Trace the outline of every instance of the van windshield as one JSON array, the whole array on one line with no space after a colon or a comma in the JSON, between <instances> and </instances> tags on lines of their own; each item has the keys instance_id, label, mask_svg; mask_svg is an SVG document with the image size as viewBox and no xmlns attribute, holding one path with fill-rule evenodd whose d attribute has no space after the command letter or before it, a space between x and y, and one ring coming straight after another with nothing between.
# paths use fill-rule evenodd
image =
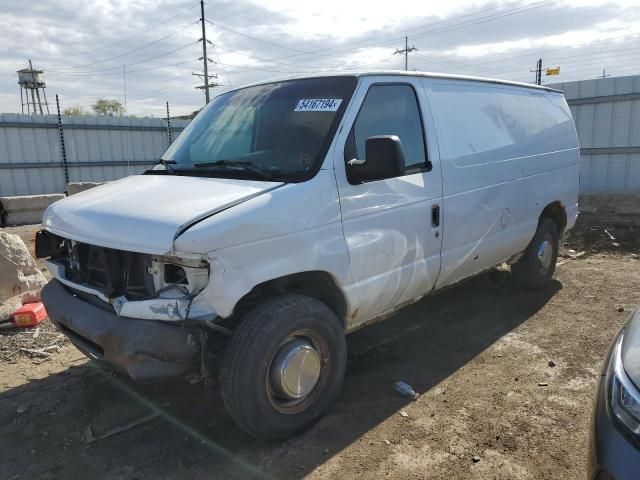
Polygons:
<instances>
[{"instance_id":1,"label":"van windshield","mask_svg":"<svg viewBox=\"0 0 640 480\"><path fill-rule=\"evenodd\" d=\"M214 98L188 126L163 155L161 161L167 173L281 181L303 181L309 179L319 170L343 113L355 88L357 79L353 77L327 77L286 81L254 86L228 92Z\"/></svg>"}]
</instances>

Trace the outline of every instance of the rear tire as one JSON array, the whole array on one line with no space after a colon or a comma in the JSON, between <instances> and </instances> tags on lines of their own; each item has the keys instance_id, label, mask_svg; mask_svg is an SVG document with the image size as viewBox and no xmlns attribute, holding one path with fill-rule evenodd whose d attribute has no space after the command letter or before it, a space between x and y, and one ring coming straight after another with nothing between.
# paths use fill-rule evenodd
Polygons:
<instances>
[{"instance_id":1,"label":"rear tire","mask_svg":"<svg viewBox=\"0 0 640 480\"><path fill-rule=\"evenodd\" d=\"M515 281L522 287L530 289L539 289L544 287L549 284L554 274L559 248L559 234L556 226L554 222L547 218L542 218L539 222L538 227L534 236L523 255L511 268Z\"/></svg>"},{"instance_id":2,"label":"rear tire","mask_svg":"<svg viewBox=\"0 0 640 480\"><path fill-rule=\"evenodd\" d=\"M287 438L305 429L326 412L340 392L346 366L346 342L344 329L333 311L316 299L296 294L287 294L267 300L246 314L234 332L222 362L221 375L222 396L226 408L233 420L244 430L254 436L264 440Z\"/></svg>"}]
</instances>

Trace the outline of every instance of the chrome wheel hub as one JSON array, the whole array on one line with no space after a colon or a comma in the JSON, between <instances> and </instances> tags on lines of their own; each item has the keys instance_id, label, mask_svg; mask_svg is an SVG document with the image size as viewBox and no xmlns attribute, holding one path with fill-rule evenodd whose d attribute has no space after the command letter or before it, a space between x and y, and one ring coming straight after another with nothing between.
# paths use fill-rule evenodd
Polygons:
<instances>
[{"instance_id":1,"label":"chrome wheel hub","mask_svg":"<svg viewBox=\"0 0 640 480\"><path fill-rule=\"evenodd\" d=\"M275 356L271 366L270 375L271 385L278 396L291 400L300 399L310 394L318 382L321 371L321 357L311 343L303 339L297 338L283 345Z\"/></svg>"},{"instance_id":2,"label":"chrome wheel hub","mask_svg":"<svg viewBox=\"0 0 640 480\"><path fill-rule=\"evenodd\" d=\"M553 256L553 247L550 241L546 239L544 239L538 248L537 255L539 261L542 268L543 273L547 271L551 264Z\"/></svg>"}]
</instances>

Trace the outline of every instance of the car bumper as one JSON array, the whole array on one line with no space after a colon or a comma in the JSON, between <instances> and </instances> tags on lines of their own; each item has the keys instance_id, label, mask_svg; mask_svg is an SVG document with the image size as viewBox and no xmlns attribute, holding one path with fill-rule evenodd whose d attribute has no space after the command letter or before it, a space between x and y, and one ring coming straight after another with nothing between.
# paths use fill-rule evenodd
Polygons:
<instances>
[{"instance_id":1,"label":"car bumper","mask_svg":"<svg viewBox=\"0 0 640 480\"><path fill-rule=\"evenodd\" d=\"M141 381L173 377L195 370L200 349L199 344L199 332L195 329L161 322L122 317L81 299L56 280L52 280L42 290L41 297L50 318L75 346L87 356L130 376L134 380Z\"/></svg>"},{"instance_id":2,"label":"car bumper","mask_svg":"<svg viewBox=\"0 0 640 480\"><path fill-rule=\"evenodd\" d=\"M592 425L589 446L590 451L589 474L588 479L593 480L625 480L638 479L640 474L640 441L627 432L624 426L614 417L610 407L609 398L609 384L611 379L608 373L610 369L611 357L613 351L612 347L605 363L605 370L599 380L592 419Z\"/></svg>"}]
</instances>

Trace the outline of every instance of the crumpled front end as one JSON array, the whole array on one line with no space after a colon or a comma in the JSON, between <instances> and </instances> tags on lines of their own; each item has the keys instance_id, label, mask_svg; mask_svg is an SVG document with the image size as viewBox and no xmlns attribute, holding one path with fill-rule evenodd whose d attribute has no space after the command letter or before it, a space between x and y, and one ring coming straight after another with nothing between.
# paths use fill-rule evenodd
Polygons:
<instances>
[{"instance_id":1,"label":"crumpled front end","mask_svg":"<svg viewBox=\"0 0 640 480\"><path fill-rule=\"evenodd\" d=\"M42 300L46 307L49 317L77 348L90 358L100 361L129 376L136 381L143 381L177 376L197 371L200 348L200 330L166 322L143 320L119 316L102 305L80 297L55 279L44 287L41 294Z\"/></svg>"},{"instance_id":2,"label":"crumpled front end","mask_svg":"<svg viewBox=\"0 0 640 480\"><path fill-rule=\"evenodd\" d=\"M182 258L125 251L87 244L64 238L43 230L36 236L36 257L47 258L46 265L54 278L81 296L92 296L102 302L106 308L120 316L138 319L169 321L173 322L200 319L211 320L217 316L203 294L209 282L210 266L207 260L199 258Z\"/></svg>"},{"instance_id":3,"label":"crumpled front end","mask_svg":"<svg viewBox=\"0 0 640 480\"><path fill-rule=\"evenodd\" d=\"M105 363L137 380L147 380L174 376L195 372L204 337L200 327L217 317L204 293L210 278L209 263L201 258L180 258L124 251L86 244L41 231L36 238L36 256L48 258L47 265L54 278L42 291L42 299L50 318L72 342L78 348L89 357Z\"/></svg>"}]
</instances>

